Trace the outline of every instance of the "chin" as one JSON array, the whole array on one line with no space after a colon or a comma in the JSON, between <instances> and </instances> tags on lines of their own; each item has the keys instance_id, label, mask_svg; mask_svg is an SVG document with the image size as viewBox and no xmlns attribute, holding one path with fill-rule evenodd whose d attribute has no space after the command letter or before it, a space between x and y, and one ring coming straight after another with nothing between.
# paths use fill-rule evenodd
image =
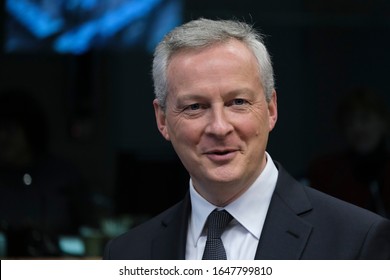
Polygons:
<instances>
[{"instance_id":1,"label":"chin","mask_svg":"<svg viewBox=\"0 0 390 280\"><path fill-rule=\"evenodd\" d=\"M231 170L216 170L210 174L207 175L208 180L217 184L220 183L230 183L238 181L241 177L242 179L242 175L238 174L237 174Z\"/></svg>"}]
</instances>

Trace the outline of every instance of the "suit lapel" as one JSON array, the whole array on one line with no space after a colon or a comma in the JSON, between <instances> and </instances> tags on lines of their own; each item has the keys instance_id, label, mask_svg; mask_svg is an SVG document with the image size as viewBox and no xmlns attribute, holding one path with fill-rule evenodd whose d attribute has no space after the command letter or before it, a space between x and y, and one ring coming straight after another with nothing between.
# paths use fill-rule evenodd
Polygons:
<instances>
[{"instance_id":1,"label":"suit lapel","mask_svg":"<svg viewBox=\"0 0 390 280\"><path fill-rule=\"evenodd\" d=\"M183 200L174 210L170 215L162 218L161 223L161 231L152 242L152 246L151 251L152 259L169 260L181 259L185 259L185 252L189 214L191 209L190 204L190 199L188 193Z\"/></svg>"},{"instance_id":2,"label":"suit lapel","mask_svg":"<svg viewBox=\"0 0 390 280\"><path fill-rule=\"evenodd\" d=\"M255 259L300 259L304 251L308 239L313 227L299 216L312 210L311 204L306 195L302 185L294 179L284 170L282 166L275 162L279 170L278 181L269 208L257 249ZM185 197L170 214L161 219L161 229L152 242L151 253L152 259L168 260L181 259L185 259L185 252L188 223L188 219L191 209L189 193Z\"/></svg>"},{"instance_id":3,"label":"suit lapel","mask_svg":"<svg viewBox=\"0 0 390 280\"><path fill-rule=\"evenodd\" d=\"M313 227L299 216L312 210L312 207L306 195L302 185L289 176L285 170L276 162L279 172L278 181L274 192L263 228L256 254L255 259L300 259L305 248L308 239Z\"/></svg>"}]
</instances>

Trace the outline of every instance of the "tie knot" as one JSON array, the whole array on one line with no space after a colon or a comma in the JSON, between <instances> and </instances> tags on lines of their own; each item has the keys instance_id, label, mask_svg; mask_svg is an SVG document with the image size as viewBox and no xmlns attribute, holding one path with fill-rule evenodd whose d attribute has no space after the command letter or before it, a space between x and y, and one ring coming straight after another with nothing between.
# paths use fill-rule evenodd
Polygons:
<instances>
[{"instance_id":1,"label":"tie knot","mask_svg":"<svg viewBox=\"0 0 390 280\"><path fill-rule=\"evenodd\" d=\"M213 210L208 217L207 221L208 235L207 233L208 238L220 238L224 230L229 223L232 219L233 218L226 210L222 210L218 211L219 210Z\"/></svg>"}]
</instances>

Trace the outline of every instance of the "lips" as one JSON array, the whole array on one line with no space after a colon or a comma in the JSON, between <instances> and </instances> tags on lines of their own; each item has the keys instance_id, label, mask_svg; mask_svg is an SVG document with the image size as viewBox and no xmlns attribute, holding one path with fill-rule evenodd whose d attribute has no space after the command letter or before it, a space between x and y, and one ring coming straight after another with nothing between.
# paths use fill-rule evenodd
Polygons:
<instances>
[{"instance_id":1,"label":"lips","mask_svg":"<svg viewBox=\"0 0 390 280\"><path fill-rule=\"evenodd\" d=\"M238 151L237 149L214 149L204 153L211 161L218 162L223 162L232 160L235 156Z\"/></svg>"},{"instance_id":2,"label":"lips","mask_svg":"<svg viewBox=\"0 0 390 280\"><path fill-rule=\"evenodd\" d=\"M210 154L223 155L233 152L235 152L235 150L214 150L216 151L212 151L206 152L206 154Z\"/></svg>"}]
</instances>

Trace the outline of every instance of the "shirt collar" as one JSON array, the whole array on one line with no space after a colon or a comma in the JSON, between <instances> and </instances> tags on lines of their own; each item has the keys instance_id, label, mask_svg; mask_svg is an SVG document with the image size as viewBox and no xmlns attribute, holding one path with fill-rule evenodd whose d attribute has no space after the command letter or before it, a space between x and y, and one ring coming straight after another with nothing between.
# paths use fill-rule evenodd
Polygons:
<instances>
[{"instance_id":1,"label":"shirt collar","mask_svg":"<svg viewBox=\"0 0 390 280\"><path fill-rule=\"evenodd\" d=\"M278 175L278 171L269 154L266 152L267 162L265 167L259 176L255 181L248 189L245 193L224 208L233 216L235 220L239 223L254 236L259 240L271 198L275 188ZM190 179L190 194L192 207L190 228L194 244L196 245L201 235L208 216L215 208L219 208L206 200L196 191L192 183Z\"/></svg>"}]
</instances>

